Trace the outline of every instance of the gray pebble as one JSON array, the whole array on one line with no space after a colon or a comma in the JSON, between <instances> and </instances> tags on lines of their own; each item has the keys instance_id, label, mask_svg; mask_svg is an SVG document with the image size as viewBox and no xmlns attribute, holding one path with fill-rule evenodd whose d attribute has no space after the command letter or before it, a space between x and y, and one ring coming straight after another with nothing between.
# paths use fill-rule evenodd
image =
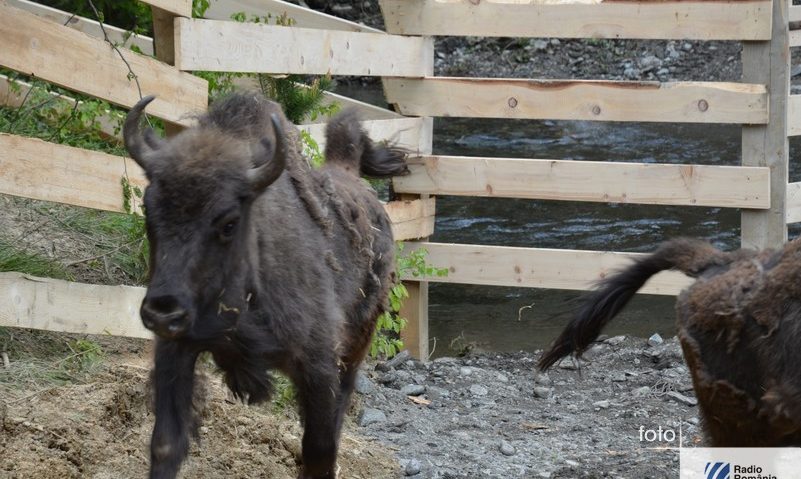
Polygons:
<instances>
[{"instance_id":1,"label":"gray pebble","mask_svg":"<svg viewBox=\"0 0 801 479\"><path fill-rule=\"evenodd\" d=\"M539 386L535 386L533 390L534 395L539 398L546 399L550 398L553 392L553 388Z\"/></svg>"},{"instance_id":2,"label":"gray pebble","mask_svg":"<svg viewBox=\"0 0 801 479\"><path fill-rule=\"evenodd\" d=\"M358 424L363 427L369 425L375 423L385 422L387 419L386 415L381 411L376 409L370 408L365 408L360 415L358 420Z\"/></svg>"},{"instance_id":3,"label":"gray pebble","mask_svg":"<svg viewBox=\"0 0 801 479\"><path fill-rule=\"evenodd\" d=\"M654 333L648 340L648 345L652 347L654 347L663 344L664 342L663 338L657 333Z\"/></svg>"},{"instance_id":4,"label":"gray pebble","mask_svg":"<svg viewBox=\"0 0 801 479\"><path fill-rule=\"evenodd\" d=\"M514 447L508 442L506 440L502 440L499 445L499 449L502 454L506 456L511 456L515 455L516 451Z\"/></svg>"},{"instance_id":5,"label":"gray pebble","mask_svg":"<svg viewBox=\"0 0 801 479\"><path fill-rule=\"evenodd\" d=\"M374 391L375 387L373 383L363 372L359 371L356 378L355 387L356 392L360 394L365 395L369 394Z\"/></svg>"},{"instance_id":6,"label":"gray pebble","mask_svg":"<svg viewBox=\"0 0 801 479\"><path fill-rule=\"evenodd\" d=\"M411 459L406 465L404 469L404 474L407 476L413 476L418 474L422 471L422 466L419 460L415 459Z\"/></svg>"},{"instance_id":7,"label":"gray pebble","mask_svg":"<svg viewBox=\"0 0 801 479\"><path fill-rule=\"evenodd\" d=\"M475 384L469 387L470 393L474 396L484 396L488 394L488 390L486 387L479 385Z\"/></svg>"},{"instance_id":8,"label":"gray pebble","mask_svg":"<svg viewBox=\"0 0 801 479\"><path fill-rule=\"evenodd\" d=\"M422 385L410 384L405 386L401 389L401 393L407 396L419 396L425 393L426 387Z\"/></svg>"},{"instance_id":9,"label":"gray pebble","mask_svg":"<svg viewBox=\"0 0 801 479\"><path fill-rule=\"evenodd\" d=\"M696 406L698 403L697 399L687 396L675 391L668 391L666 395L680 403L684 404L688 406Z\"/></svg>"},{"instance_id":10,"label":"gray pebble","mask_svg":"<svg viewBox=\"0 0 801 479\"><path fill-rule=\"evenodd\" d=\"M608 409L610 406L610 401L608 400L600 400L602 401L597 401L593 403L593 406L597 408L604 409Z\"/></svg>"}]
</instances>

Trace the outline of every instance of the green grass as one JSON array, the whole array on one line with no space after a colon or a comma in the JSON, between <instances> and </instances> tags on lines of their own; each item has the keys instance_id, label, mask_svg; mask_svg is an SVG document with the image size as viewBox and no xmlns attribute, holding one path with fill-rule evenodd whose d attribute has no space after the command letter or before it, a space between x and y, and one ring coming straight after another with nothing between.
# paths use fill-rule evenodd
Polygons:
<instances>
[{"instance_id":1,"label":"green grass","mask_svg":"<svg viewBox=\"0 0 801 479\"><path fill-rule=\"evenodd\" d=\"M9 240L0 238L0 271L10 271L19 272L35 276L70 280L73 279L63 264L55 260L34 252L29 251L22 247L15 245Z\"/></svg>"}]
</instances>

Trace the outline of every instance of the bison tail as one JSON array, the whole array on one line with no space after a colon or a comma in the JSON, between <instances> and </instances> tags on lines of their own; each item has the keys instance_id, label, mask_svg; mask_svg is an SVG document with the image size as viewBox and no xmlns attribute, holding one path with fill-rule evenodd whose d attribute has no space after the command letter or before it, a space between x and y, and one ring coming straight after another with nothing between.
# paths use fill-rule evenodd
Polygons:
<instances>
[{"instance_id":1,"label":"bison tail","mask_svg":"<svg viewBox=\"0 0 801 479\"><path fill-rule=\"evenodd\" d=\"M403 175L410 173L406 161L407 151L401 148L389 145L382 145L374 143L360 125L358 115L355 109L347 109L333 118L326 127L326 143L325 152L326 164L340 166L357 174L378 178L384 178Z\"/></svg>"},{"instance_id":2,"label":"bison tail","mask_svg":"<svg viewBox=\"0 0 801 479\"><path fill-rule=\"evenodd\" d=\"M675 269L695 278L710 266L729 263L730 255L720 251L703 241L684 238L680 238L663 243L655 253L638 259L630 266L603 279L595 290L587 294L573 319L543 355L537 366L542 370L546 370L562 358L572 353L580 356L599 335L603 328L622 310L637 291L654 275L664 270Z\"/></svg>"}]
</instances>

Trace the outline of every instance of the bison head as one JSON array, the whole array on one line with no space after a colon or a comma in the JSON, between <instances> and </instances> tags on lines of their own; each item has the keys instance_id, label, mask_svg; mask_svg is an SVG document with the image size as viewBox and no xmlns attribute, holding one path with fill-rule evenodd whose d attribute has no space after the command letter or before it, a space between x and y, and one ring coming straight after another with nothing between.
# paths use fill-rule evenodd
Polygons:
<instances>
[{"instance_id":1,"label":"bison head","mask_svg":"<svg viewBox=\"0 0 801 479\"><path fill-rule=\"evenodd\" d=\"M247 311L250 300L255 248L250 247L256 240L248 218L254 199L281 176L287 162L281 112L272 114L262 137L251 140L232 137L213 125L203 125L186 130L167 140L160 138L149 128L142 131L139 121L147 104L154 100L151 95L137 103L127 117L123 130L125 145L131 156L144 170L149 180L144 199L147 233L150 244L150 281L140 312L144 325L164 339L216 338L222 332L233 328L239 316Z\"/></svg>"}]
</instances>

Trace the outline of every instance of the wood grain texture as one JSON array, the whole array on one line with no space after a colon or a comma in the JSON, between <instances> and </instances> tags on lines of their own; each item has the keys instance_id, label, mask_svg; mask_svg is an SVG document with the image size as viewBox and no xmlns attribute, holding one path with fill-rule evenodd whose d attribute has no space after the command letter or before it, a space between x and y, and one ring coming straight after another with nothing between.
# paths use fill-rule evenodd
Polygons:
<instances>
[{"instance_id":1,"label":"wood grain texture","mask_svg":"<svg viewBox=\"0 0 801 479\"><path fill-rule=\"evenodd\" d=\"M606 162L439 156L424 156L410 159L411 175L393 178L394 190L399 193L423 193L435 195L448 195L626 203L669 205L708 206L766 209L770 207L770 171L766 168L754 168L719 166Z\"/></svg>"},{"instance_id":2,"label":"wood grain texture","mask_svg":"<svg viewBox=\"0 0 801 479\"><path fill-rule=\"evenodd\" d=\"M420 77L425 75L428 64L433 62L433 57L426 47L429 41L421 38L369 33L322 30L248 23L225 22L206 20L177 19L176 24L180 41L176 48L176 65L183 70L250 72L280 74L318 74L376 76L401 76Z\"/></svg>"},{"instance_id":3,"label":"wood grain texture","mask_svg":"<svg viewBox=\"0 0 801 479\"><path fill-rule=\"evenodd\" d=\"M676 82L668 83L584 80L540 80L429 77L421 79L384 79L387 100L405 115L533 119L662 122L727 123L765 124L768 117L768 97L765 85L715 82Z\"/></svg>"},{"instance_id":4,"label":"wood grain texture","mask_svg":"<svg viewBox=\"0 0 801 479\"><path fill-rule=\"evenodd\" d=\"M579 290L591 289L594 283L614 271L629 265L632 258L641 257L643 254L555 249L546 249L418 242L405 243L405 251L423 248L428 251L427 262L440 268L448 268L449 274L444 277L428 277L427 281L449 283ZM678 272L663 272L653 277L639 292L651 294L675 295L694 281ZM406 276L405 281L414 279Z\"/></svg>"},{"instance_id":5,"label":"wood grain texture","mask_svg":"<svg viewBox=\"0 0 801 479\"><path fill-rule=\"evenodd\" d=\"M380 0L388 33L419 35L513 37L612 38L654 39L739 40L769 40L771 35L771 0L696 1L688 0L662 1L645 0L568 2L471 0Z\"/></svg>"},{"instance_id":6,"label":"wood grain texture","mask_svg":"<svg viewBox=\"0 0 801 479\"><path fill-rule=\"evenodd\" d=\"M233 14L244 12L250 18L255 15L261 17L270 15L274 18L285 14L289 18L293 20L294 27L333 30L376 33L386 33L381 30L373 28L287 2L279 0L213 0L203 18L226 21L230 20Z\"/></svg>"},{"instance_id":7,"label":"wood grain texture","mask_svg":"<svg viewBox=\"0 0 801 479\"><path fill-rule=\"evenodd\" d=\"M770 42L745 42L742 49L743 82L765 84L770 92L769 106L769 123L765 125L745 125L742 129L742 165L747 166L769 167L771 171L771 209L758 211L745 209L741 213L741 239L743 247L761 249L782 247L788 238L786 197L789 180L788 104L790 89L790 55L788 33L788 2L784 0L774 0L773 15L773 37Z\"/></svg>"},{"instance_id":8,"label":"wood grain texture","mask_svg":"<svg viewBox=\"0 0 801 479\"><path fill-rule=\"evenodd\" d=\"M433 234L435 222L435 198L399 201L393 201L385 204L385 209L391 221L393 234L395 241L404 241L425 238Z\"/></svg>"},{"instance_id":9,"label":"wood grain texture","mask_svg":"<svg viewBox=\"0 0 801 479\"><path fill-rule=\"evenodd\" d=\"M139 0L152 6L171 13L177 16L187 17L192 18L192 0ZM216 0L212 0L212 4Z\"/></svg>"},{"instance_id":10,"label":"wood grain texture","mask_svg":"<svg viewBox=\"0 0 801 479\"><path fill-rule=\"evenodd\" d=\"M9 327L18 327L72 333L122 336L136 338L153 338L152 334L144 328L139 317L139 309L145 290L139 287L91 285L29 276L20 273L4 272L0 274L0 326Z\"/></svg>"},{"instance_id":11,"label":"wood grain texture","mask_svg":"<svg viewBox=\"0 0 801 479\"><path fill-rule=\"evenodd\" d=\"M68 89L106 100L117 105L131 108L140 98L136 83L128 78L128 69L115 51L106 42L0 2L0 65L51 82ZM136 74L142 89L142 95L154 94L158 97L148 108L148 113L168 121L186 125L191 123L190 115L204 111L207 106L207 81L187 73L181 72L152 58L126 50L122 51Z\"/></svg>"},{"instance_id":12,"label":"wood grain texture","mask_svg":"<svg viewBox=\"0 0 801 479\"><path fill-rule=\"evenodd\" d=\"M801 182L788 184L787 195L787 224L801 222Z\"/></svg>"}]
</instances>

